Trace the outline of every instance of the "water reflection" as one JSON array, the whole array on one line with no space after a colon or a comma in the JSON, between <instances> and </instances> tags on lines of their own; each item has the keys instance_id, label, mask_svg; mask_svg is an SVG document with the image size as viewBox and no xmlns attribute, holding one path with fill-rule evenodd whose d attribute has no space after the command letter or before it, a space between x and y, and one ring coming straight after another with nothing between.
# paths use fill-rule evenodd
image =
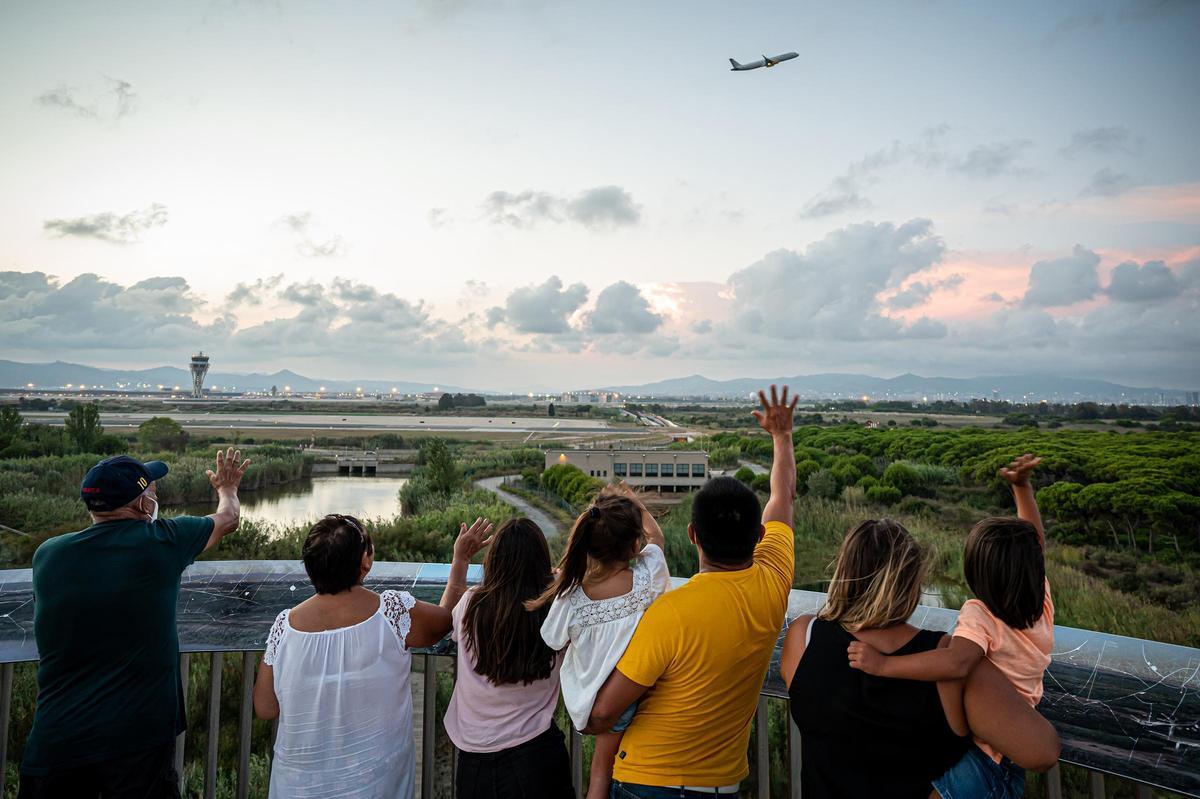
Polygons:
<instances>
[{"instance_id":1,"label":"water reflection","mask_svg":"<svg viewBox=\"0 0 1200 799\"><path fill-rule=\"evenodd\" d=\"M304 526L329 513L342 513L364 518L391 518L401 513L397 493L408 480L398 477L354 477L320 476L265 490L244 492L241 496L243 518L283 527ZM214 506L195 506L186 508L185 512L199 514L212 513Z\"/></svg>"}]
</instances>

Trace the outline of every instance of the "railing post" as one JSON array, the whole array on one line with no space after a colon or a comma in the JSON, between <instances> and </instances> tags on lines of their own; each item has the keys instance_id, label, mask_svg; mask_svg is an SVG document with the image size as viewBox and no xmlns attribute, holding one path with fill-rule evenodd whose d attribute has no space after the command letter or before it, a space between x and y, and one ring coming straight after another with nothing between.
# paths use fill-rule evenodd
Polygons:
<instances>
[{"instance_id":1,"label":"railing post","mask_svg":"<svg viewBox=\"0 0 1200 799\"><path fill-rule=\"evenodd\" d=\"M1052 768L1047 771L1045 775L1046 793L1047 799L1062 799L1061 771L1060 764L1055 764Z\"/></svg>"},{"instance_id":2,"label":"railing post","mask_svg":"<svg viewBox=\"0 0 1200 799\"><path fill-rule=\"evenodd\" d=\"M1100 772L1090 771L1089 776L1090 796L1094 799L1106 799L1104 775Z\"/></svg>"},{"instance_id":3,"label":"railing post","mask_svg":"<svg viewBox=\"0 0 1200 799\"><path fill-rule=\"evenodd\" d=\"M573 722L570 726L570 754L572 781L576 799L584 799L585 785L583 777L583 737L574 727Z\"/></svg>"},{"instance_id":4,"label":"railing post","mask_svg":"<svg viewBox=\"0 0 1200 799\"><path fill-rule=\"evenodd\" d=\"M424 682L422 732L422 774L421 793L422 799L433 799L434 795L436 740L436 695L437 691L436 670L436 657L426 654L424 658Z\"/></svg>"},{"instance_id":5,"label":"railing post","mask_svg":"<svg viewBox=\"0 0 1200 799\"><path fill-rule=\"evenodd\" d=\"M7 767L7 746L10 723L12 686L14 670L14 663L4 663L0 668L0 796L4 796Z\"/></svg>"},{"instance_id":6,"label":"railing post","mask_svg":"<svg viewBox=\"0 0 1200 799\"><path fill-rule=\"evenodd\" d=\"M756 714L756 759L757 785L757 799L770 799L770 762L769 758L768 699L760 694Z\"/></svg>"},{"instance_id":7,"label":"railing post","mask_svg":"<svg viewBox=\"0 0 1200 799\"><path fill-rule=\"evenodd\" d=\"M184 787L185 739L186 729L177 735L175 749L175 768L181 794ZM185 715L186 713L189 689L190 653L181 653L180 658L180 673Z\"/></svg>"},{"instance_id":8,"label":"railing post","mask_svg":"<svg viewBox=\"0 0 1200 799\"><path fill-rule=\"evenodd\" d=\"M1136 784L1134 790L1135 799L1153 799L1153 792L1149 785L1142 784Z\"/></svg>"},{"instance_id":9,"label":"railing post","mask_svg":"<svg viewBox=\"0 0 1200 799\"><path fill-rule=\"evenodd\" d=\"M788 713L788 722L789 775L790 795L791 799L802 799L802 788L801 781L802 761L801 738L797 725Z\"/></svg>"},{"instance_id":10,"label":"railing post","mask_svg":"<svg viewBox=\"0 0 1200 799\"><path fill-rule=\"evenodd\" d=\"M242 658L241 704L239 710L239 761L238 770L237 799L247 799L249 792L249 764L251 743L255 653L251 651L244 651Z\"/></svg>"},{"instance_id":11,"label":"railing post","mask_svg":"<svg viewBox=\"0 0 1200 799\"><path fill-rule=\"evenodd\" d=\"M216 794L217 772L219 749L219 736L220 714L222 652L212 652L210 656L210 679L208 709L208 724L205 768L204 799L215 799Z\"/></svg>"}]
</instances>

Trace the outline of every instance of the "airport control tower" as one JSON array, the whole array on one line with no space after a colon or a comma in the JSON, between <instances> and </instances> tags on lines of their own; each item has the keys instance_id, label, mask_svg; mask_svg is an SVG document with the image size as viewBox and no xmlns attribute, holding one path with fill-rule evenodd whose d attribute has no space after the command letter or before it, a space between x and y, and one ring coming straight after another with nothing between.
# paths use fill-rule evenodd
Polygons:
<instances>
[{"instance_id":1,"label":"airport control tower","mask_svg":"<svg viewBox=\"0 0 1200 799\"><path fill-rule=\"evenodd\" d=\"M190 370L192 378L192 397L199 399L202 395L203 382L209 368L209 357L201 351L192 357L190 364Z\"/></svg>"}]
</instances>

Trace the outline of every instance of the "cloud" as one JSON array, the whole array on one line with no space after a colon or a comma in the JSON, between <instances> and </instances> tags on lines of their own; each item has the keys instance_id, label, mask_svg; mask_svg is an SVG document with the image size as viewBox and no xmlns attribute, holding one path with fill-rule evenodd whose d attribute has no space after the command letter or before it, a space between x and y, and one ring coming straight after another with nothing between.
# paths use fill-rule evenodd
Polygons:
<instances>
[{"instance_id":1,"label":"cloud","mask_svg":"<svg viewBox=\"0 0 1200 799\"><path fill-rule=\"evenodd\" d=\"M1094 173L1089 183L1081 192L1081 196L1115 197L1128 191L1137 186L1137 181L1128 174L1115 172L1110 168L1106 166Z\"/></svg>"},{"instance_id":2,"label":"cloud","mask_svg":"<svg viewBox=\"0 0 1200 799\"><path fill-rule=\"evenodd\" d=\"M885 289L897 287L908 277L934 265L942 259L945 249L942 239L932 234L932 223L925 219L915 219L898 226L888 223L862 223L836 230L803 251L777 250L729 277L734 331L786 340L807 339L862 340L902 336L908 332L901 321L881 315L877 295ZM928 327L916 331L927 335Z\"/></svg>"},{"instance_id":3,"label":"cloud","mask_svg":"<svg viewBox=\"0 0 1200 799\"><path fill-rule=\"evenodd\" d=\"M426 219L429 227L435 229L439 229L451 223L451 219L446 208L432 208L427 212Z\"/></svg>"},{"instance_id":4,"label":"cloud","mask_svg":"<svg viewBox=\"0 0 1200 799\"><path fill-rule=\"evenodd\" d=\"M45 92L34 99L36 104L45 108L59 109L79 118L101 121L110 121L123 118L134 110L138 98L129 82L119 79L104 77L110 86L107 90L97 93L91 92L67 85L61 85Z\"/></svg>"},{"instance_id":5,"label":"cloud","mask_svg":"<svg viewBox=\"0 0 1200 799\"><path fill-rule=\"evenodd\" d=\"M572 222L594 230L609 230L621 227L637 225L641 219L641 210L627 191L618 186L599 186L584 191L572 198L561 197L547 192L530 190L515 193L499 190L488 195L483 202L484 217L493 224L525 229L534 227L539 224Z\"/></svg>"},{"instance_id":6,"label":"cloud","mask_svg":"<svg viewBox=\"0 0 1200 799\"><path fill-rule=\"evenodd\" d=\"M58 238L67 237L93 238L117 244L130 244L139 241L144 231L165 225L168 220L168 213L165 205L155 203L140 211L134 211L121 215L111 212L104 212L88 216L70 218L44 220L43 229Z\"/></svg>"},{"instance_id":7,"label":"cloud","mask_svg":"<svg viewBox=\"0 0 1200 799\"><path fill-rule=\"evenodd\" d=\"M286 214L278 221L281 225L295 234L299 240L296 245L296 251L304 257L319 258L340 256L345 254L347 248L344 240L340 235L335 235L320 241L314 239L311 232L315 225L314 215L308 211Z\"/></svg>"},{"instance_id":8,"label":"cloud","mask_svg":"<svg viewBox=\"0 0 1200 799\"><path fill-rule=\"evenodd\" d=\"M1135 156L1141 154L1145 140L1135 135L1125 126L1104 126L1077 131L1072 134L1070 142L1061 149L1061 153L1070 157L1079 155L1094 154L1110 155L1119 154Z\"/></svg>"},{"instance_id":9,"label":"cloud","mask_svg":"<svg viewBox=\"0 0 1200 799\"><path fill-rule=\"evenodd\" d=\"M986 302L1003 303L1007 302L1007 300L1001 293L994 291L984 295L981 299Z\"/></svg>"},{"instance_id":10,"label":"cloud","mask_svg":"<svg viewBox=\"0 0 1200 799\"><path fill-rule=\"evenodd\" d=\"M1148 302L1176 297L1184 288L1172 271L1161 261L1149 261L1140 266L1133 262L1126 262L1119 265L1113 270L1105 293L1114 300L1120 302Z\"/></svg>"},{"instance_id":11,"label":"cloud","mask_svg":"<svg viewBox=\"0 0 1200 799\"><path fill-rule=\"evenodd\" d=\"M953 165L952 170L974 178L992 178L1006 175L1017 176L1029 175L1033 171L1017 163L1022 155L1032 144L1029 140L1020 139L979 145L975 147Z\"/></svg>"},{"instance_id":12,"label":"cloud","mask_svg":"<svg viewBox=\"0 0 1200 799\"><path fill-rule=\"evenodd\" d=\"M551 276L543 284L521 287L510 293L503 309L493 308L488 313L488 324L494 326L503 320L515 332L533 334L564 334L572 331L569 319L587 300L589 292L585 284L577 283L565 288L558 276Z\"/></svg>"},{"instance_id":13,"label":"cloud","mask_svg":"<svg viewBox=\"0 0 1200 799\"><path fill-rule=\"evenodd\" d=\"M232 291L226 295L226 303L233 307L241 305L254 306L260 306L265 298L265 295L273 294L283 280L284 275L280 273L269 277L256 279L253 283L239 282Z\"/></svg>"},{"instance_id":14,"label":"cloud","mask_svg":"<svg viewBox=\"0 0 1200 799\"><path fill-rule=\"evenodd\" d=\"M927 303L935 292L942 290L954 290L961 286L966 278L960 274L954 274L942 280L934 281L914 281L887 300L887 306L894 310L904 310L916 307Z\"/></svg>"},{"instance_id":15,"label":"cloud","mask_svg":"<svg viewBox=\"0 0 1200 799\"><path fill-rule=\"evenodd\" d=\"M1031 267L1028 286L1022 302L1027 307L1051 307L1064 306L1092 298L1100 291L1097 269L1100 259L1096 253L1076 244L1070 257L1037 262Z\"/></svg>"},{"instance_id":16,"label":"cloud","mask_svg":"<svg viewBox=\"0 0 1200 799\"><path fill-rule=\"evenodd\" d=\"M625 281L618 281L601 291L597 298L594 309L585 315L584 322L586 329L595 334L613 334L640 335L655 332L663 323L663 317L651 310L648 302L637 287Z\"/></svg>"},{"instance_id":17,"label":"cloud","mask_svg":"<svg viewBox=\"0 0 1200 799\"><path fill-rule=\"evenodd\" d=\"M703 319L692 322L689 326L689 330L694 333L701 335L705 335L712 332L714 326L712 320L708 319Z\"/></svg>"},{"instance_id":18,"label":"cloud","mask_svg":"<svg viewBox=\"0 0 1200 799\"><path fill-rule=\"evenodd\" d=\"M799 213L799 218L814 219L872 207L866 191L880 181L880 173L892 167L910 164L929 171L942 170L978 178L992 178L1006 175L1025 176L1032 174L1032 170L1018 163L1020 158L1031 142L1021 139L976 146L963 155L955 155L944 142L950 127L944 124L928 128L910 142L894 141L888 146L868 154L858 161L851 163L843 173L834 178L826 189L809 200Z\"/></svg>"}]
</instances>

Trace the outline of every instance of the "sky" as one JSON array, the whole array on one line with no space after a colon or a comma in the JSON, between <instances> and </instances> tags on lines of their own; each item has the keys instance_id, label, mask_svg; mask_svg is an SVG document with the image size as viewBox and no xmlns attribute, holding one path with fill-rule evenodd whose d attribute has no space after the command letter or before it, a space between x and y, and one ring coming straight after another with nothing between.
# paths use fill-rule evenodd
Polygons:
<instances>
[{"instance_id":1,"label":"sky","mask_svg":"<svg viewBox=\"0 0 1200 799\"><path fill-rule=\"evenodd\" d=\"M0 348L0 358L123 367L182 365L201 348L220 372L292 370L320 378L379 377L518 391L635 383L696 373L722 378L841 372L967 376L1030 373L1104 378L1131 385L1200 388L1200 0L1116 0L1081 3L835 2L548 2L544 0L77 2L0 0ZM800 56L770 69L732 73L728 63L793 51Z\"/></svg>"}]
</instances>

